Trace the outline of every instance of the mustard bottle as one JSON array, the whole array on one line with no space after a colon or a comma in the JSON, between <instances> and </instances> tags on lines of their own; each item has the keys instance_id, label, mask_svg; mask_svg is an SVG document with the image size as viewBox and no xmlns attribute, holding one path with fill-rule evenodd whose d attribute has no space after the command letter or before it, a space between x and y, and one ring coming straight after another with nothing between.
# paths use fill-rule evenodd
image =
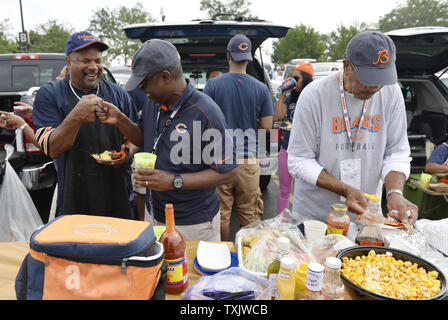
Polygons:
<instances>
[{"instance_id":1,"label":"mustard bottle","mask_svg":"<svg viewBox=\"0 0 448 320\"><path fill-rule=\"evenodd\" d=\"M307 274L307 264L306 262L302 262L296 269L295 276L295 287L294 296L298 296L299 292L305 289L306 278Z\"/></svg>"},{"instance_id":2,"label":"mustard bottle","mask_svg":"<svg viewBox=\"0 0 448 320\"><path fill-rule=\"evenodd\" d=\"M282 257L280 265L280 269L276 280L278 293L279 291L280 300L294 300L295 281L294 272L295 270L294 265L294 261L289 257Z\"/></svg>"}]
</instances>

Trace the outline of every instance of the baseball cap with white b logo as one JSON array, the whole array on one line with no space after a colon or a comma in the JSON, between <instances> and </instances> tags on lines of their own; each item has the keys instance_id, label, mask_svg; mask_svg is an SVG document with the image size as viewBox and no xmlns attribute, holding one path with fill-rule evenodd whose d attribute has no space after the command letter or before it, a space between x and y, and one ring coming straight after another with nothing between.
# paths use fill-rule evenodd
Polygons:
<instances>
[{"instance_id":1,"label":"baseball cap with white b logo","mask_svg":"<svg viewBox=\"0 0 448 320\"><path fill-rule=\"evenodd\" d=\"M394 42L389 36L377 31L366 31L358 34L351 39L347 46L345 54L346 59L355 66L357 76L360 82L366 86L392 85L397 82L397 74L395 62L396 60L396 48Z\"/></svg>"}]
</instances>

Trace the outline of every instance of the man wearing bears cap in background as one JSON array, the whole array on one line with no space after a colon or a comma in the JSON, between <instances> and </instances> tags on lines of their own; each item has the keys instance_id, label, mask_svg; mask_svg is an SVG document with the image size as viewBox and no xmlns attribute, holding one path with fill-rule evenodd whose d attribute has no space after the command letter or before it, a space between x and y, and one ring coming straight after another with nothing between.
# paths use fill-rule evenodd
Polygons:
<instances>
[{"instance_id":1,"label":"man wearing bears cap in background","mask_svg":"<svg viewBox=\"0 0 448 320\"><path fill-rule=\"evenodd\" d=\"M246 73L246 69L250 61L252 61L251 40L242 34L236 34L229 42L227 46L227 58L229 65L229 72L209 80L203 91L216 102L223 112L227 123L235 132L239 129L246 133L252 130L256 134L244 136L244 144L239 144L239 140L234 137L239 166L238 179L236 183L217 186L221 202L221 240L228 240L230 220L234 200L236 205L240 227L260 220L263 210L263 203L259 186L260 172L257 149L258 142L257 138L258 128L269 131L273 125L273 108L270 93L266 85Z\"/></svg>"}]
</instances>

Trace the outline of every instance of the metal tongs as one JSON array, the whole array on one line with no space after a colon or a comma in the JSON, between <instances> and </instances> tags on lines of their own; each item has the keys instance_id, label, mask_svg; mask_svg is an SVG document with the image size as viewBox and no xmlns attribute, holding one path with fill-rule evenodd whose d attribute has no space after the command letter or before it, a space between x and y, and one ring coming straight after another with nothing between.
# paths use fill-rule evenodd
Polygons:
<instances>
[{"instance_id":1,"label":"metal tongs","mask_svg":"<svg viewBox=\"0 0 448 320\"><path fill-rule=\"evenodd\" d=\"M408 235L413 235L414 233L414 228L412 224L407 223L403 223L404 226L406 227ZM408 218L410 217L411 213L410 209L409 211L408 209L406 212ZM398 211L394 209L395 210L391 210L391 212L398 213Z\"/></svg>"}]
</instances>

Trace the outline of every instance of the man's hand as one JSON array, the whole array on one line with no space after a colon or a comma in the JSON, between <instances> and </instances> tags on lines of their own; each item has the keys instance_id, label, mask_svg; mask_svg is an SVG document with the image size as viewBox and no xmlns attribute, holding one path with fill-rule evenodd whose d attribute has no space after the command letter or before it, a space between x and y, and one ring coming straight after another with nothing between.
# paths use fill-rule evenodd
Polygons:
<instances>
[{"instance_id":1,"label":"man's hand","mask_svg":"<svg viewBox=\"0 0 448 320\"><path fill-rule=\"evenodd\" d=\"M33 107L27 104L20 101L16 101L15 100L14 105L23 107L23 110L25 113L32 114L33 110Z\"/></svg>"},{"instance_id":2,"label":"man's hand","mask_svg":"<svg viewBox=\"0 0 448 320\"><path fill-rule=\"evenodd\" d=\"M137 169L133 175L133 179L134 183L138 184L143 187L156 191L166 191L174 189L173 184L174 175L166 171L155 169Z\"/></svg>"},{"instance_id":3,"label":"man's hand","mask_svg":"<svg viewBox=\"0 0 448 320\"><path fill-rule=\"evenodd\" d=\"M387 198L387 207L389 212L388 215L404 223L413 224L417 220L418 216L418 207L414 204L406 199L398 193L391 193ZM408 216L408 212L411 214Z\"/></svg>"},{"instance_id":4,"label":"man's hand","mask_svg":"<svg viewBox=\"0 0 448 320\"><path fill-rule=\"evenodd\" d=\"M351 187L349 187L346 192L344 196L346 199L346 204L348 207L348 211L359 215L363 214L365 210L367 210L368 206L368 202L364 194L361 190Z\"/></svg>"},{"instance_id":5,"label":"man's hand","mask_svg":"<svg viewBox=\"0 0 448 320\"><path fill-rule=\"evenodd\" d=\"M121 118L122 114L120 110L114 105L108 102L104 101L101 102L101 103L95 106L95 113L99 121L103 123L114 125L116 125L120 123Z\"/></svg>"},{"instance_id":6,"label":"man's hand","mask_svg":"<svg viewBox=\"0 0 448 320\"><path fill-rule=\"evenodd\" d=\"M82 97L81 99L75 106L69 115L72 119L80 123L92 123L98 121L95 113L95 106L100 104L102 101L102 99L93 94L89 94Z\"/></svg>"},{"instance_id":7,"label":"man's hand","mask_svg":"<svg viewBox=\"0 0 448 320\"><path fill-rule=\"evenodd\" d=\"M2 111L0 111L0 127L3 128L7 128L12 127L16 128L19 127L25 123L25 120L15 114Z\"/></svg>"}]
</instances>

